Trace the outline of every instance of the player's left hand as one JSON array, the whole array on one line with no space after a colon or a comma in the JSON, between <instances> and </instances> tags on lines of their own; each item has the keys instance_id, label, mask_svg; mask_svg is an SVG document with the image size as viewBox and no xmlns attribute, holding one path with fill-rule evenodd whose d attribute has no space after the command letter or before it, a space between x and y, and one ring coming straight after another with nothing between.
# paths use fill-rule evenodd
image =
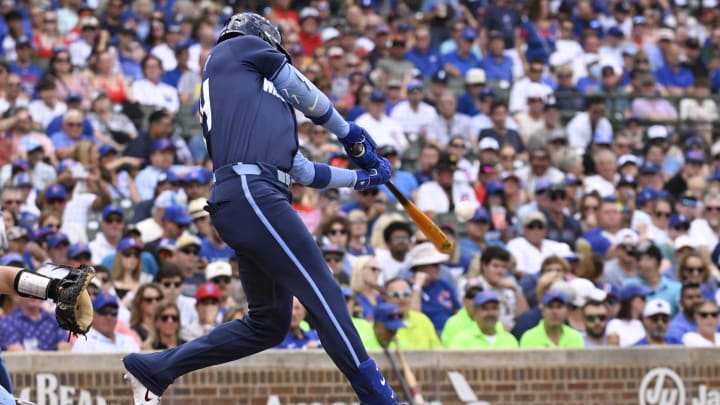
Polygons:
<instances>
[{"instance_id":1,"label":"player's left hand","mask_svg":"<svg viewBox=\"0 0 720 405\"><path fill-rule=\"evenodd\" d=\"M368 170L356 170L357 179L354 188L357 190L365 190L385 183L391 178L392 169L388 160L382 157L378 157L379 164L377 168Z\"/></svg>"},{"instance_id":2,"label":"player's left hand","mask_svg":"<svg viewBox=\"0 0 720 405\"><path fill-rule=\"evenodd\" d=\"M85 265L79 267L67 267L69 272L57 285L57 297L56 318L60 327L67 330L72 334L76 335L80 334L85 335L90 328L93 317L92 301L87 291L87 287L96 273L92 267Z\"/></svg>"},{"instance_id":3,"label":"player's left hand","mask_svg":"<svg viewBox=\"0 0 720 405\"><path fill-rule=\"evenodd\" d=\"M359 167L364 170L368 170L378 168L379 163L379 158L375 151L377 145L373 139L367 131L353 122L349 122L349 133L340 140L349 158Z\"/></svg>"}]
</instances>

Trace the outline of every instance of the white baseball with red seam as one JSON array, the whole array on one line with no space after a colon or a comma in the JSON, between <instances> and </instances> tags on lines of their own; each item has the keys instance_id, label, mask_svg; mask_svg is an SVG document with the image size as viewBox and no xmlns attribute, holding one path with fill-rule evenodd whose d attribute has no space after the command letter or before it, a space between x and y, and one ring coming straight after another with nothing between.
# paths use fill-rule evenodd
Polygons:
<instances>
[{"instance_id":1,"label":"white baseball with red seam","mask_svg":"<svg viewBox=\"0 0 720 405\"><path fill-rule=\"evenodd\" d=\"M465 200L460 202L455 206L454 211L455 215L462 221L468 221L473 217L475 212L479 206L476 202L472 201Z\"/></svg>"}]
</instances>

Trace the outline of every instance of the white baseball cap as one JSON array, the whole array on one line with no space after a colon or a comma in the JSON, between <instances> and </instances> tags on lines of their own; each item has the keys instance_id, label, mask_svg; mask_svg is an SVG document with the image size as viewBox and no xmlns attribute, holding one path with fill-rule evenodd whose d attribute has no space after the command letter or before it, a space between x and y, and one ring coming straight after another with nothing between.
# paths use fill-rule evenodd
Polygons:
<instances>
[{"instance_id":1,"label":"white baseball cap","mask_svg":"<svg viewBox=\"0 0 720 405\"><path fill-rule=\"evenodd\" d=\"M643 311L643 317L648 317L659 314L664 314L670 316L672 313L672 309L669 303L662 299L657 298L651 300L647 302Z\"/></svg>"},{"instance_id":2,"label":"white baseball cap","mask_svg":"<svg viewBox=\"0 0 720 405\"><path fill-rule=\"evenodd\" d=\"M465 77L465 84L486 84L486 74L484 70L480 68L471 68L466 72Z\"/></svg>"},{"instance_id":3,"label":"white baseball cap","mask_svg":"<svg viewBox=\"0 0 720 405\"><path fill-rule=\"evenodd\" d=\"M569 282L575 292L574 300L570 301L572 305L579 308L585 305L589 301L594 301L603 302L607 297L607 292L598 288L589 280L582 278L575 278Z\"/></svg>"},{"instance_id":4,"label":"white baseball cap","mask_svg":"<svg viewBox=\"0 0 720 405\"><path fill-rule=\"evenodd\" d=\"M668 138L669 134L667 127L660 125L653 125L648 128L647 131L648 138L652 139L667 138Z\"/></svg>"},{"instance_id":5,"label":"white baseball cap","mask_svg":"<svg viewBox=\"0 0 720 405\"><path fill-rule=\"evenodd\" d=\"M209 281L216 277L225 276L232 277L232 267L228 262L219 260L210 263L206 266L205 273L205 280Z\"/></svg>"},{"instance_id":6,"label":"white baseball cap","mask_svg":"<svg viewBox=\"0 0 720 405\"><path fill-rule=\"evenodd\" d=\"M689 247L693 249L695 249L698 245L694 239L688 235L679 235L675 240L673 244L675 251L683 249L681 248Z\"/></svg>"},{"instance_id":7,"label":"white baseball cap","mask_svg":"<svg viewBox=\"0 0 720 405\"><path fill-rule=\"evenodd\" d=\"M479 148L481 151L484 150L493 150L497 151L501 148L498 142L495 138L489 136L485 136L487 137L482 138L479 144Z\"/></svg>"}]
</instances>

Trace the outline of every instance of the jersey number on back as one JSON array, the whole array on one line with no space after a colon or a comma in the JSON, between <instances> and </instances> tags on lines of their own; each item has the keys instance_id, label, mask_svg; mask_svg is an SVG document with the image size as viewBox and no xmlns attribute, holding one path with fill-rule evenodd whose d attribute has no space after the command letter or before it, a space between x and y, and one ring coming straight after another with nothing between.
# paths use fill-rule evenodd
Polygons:
<instances>
[{"instance_id":1,"label":"jersey number on back","mask_svg":"<svg viewBox=\"0 0 720 405\"><path fill-rule=\"evenodd\" d=\"M212 125L212 120L210 99L209 90L210 87L209 82L209 77L202 82L202 94L200 106L200 112L203 117L205 121L208 133L210 132Z\"/></svg>"}]
</instances>

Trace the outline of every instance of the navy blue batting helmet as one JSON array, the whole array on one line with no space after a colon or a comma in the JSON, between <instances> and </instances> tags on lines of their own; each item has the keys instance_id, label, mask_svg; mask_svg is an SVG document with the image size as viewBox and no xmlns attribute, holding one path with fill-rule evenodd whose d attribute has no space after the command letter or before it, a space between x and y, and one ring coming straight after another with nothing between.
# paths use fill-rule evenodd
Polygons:
<instances>
[{"instance_id":1,"label":"navy blue batting helmet","mask_svg":"<svg viewBox=\"0 0 720 405\"><path fill-rule=\"evenodd\" d=\"M228 20L220 34L217 42L219 43L230 38L242 35L252 35L257 36L286 55L290 60L290 55L282 45L282 39L279 31L273 24L261 15L251 12L244 12L233 15Z\"/></svg>"}]
</instances>

